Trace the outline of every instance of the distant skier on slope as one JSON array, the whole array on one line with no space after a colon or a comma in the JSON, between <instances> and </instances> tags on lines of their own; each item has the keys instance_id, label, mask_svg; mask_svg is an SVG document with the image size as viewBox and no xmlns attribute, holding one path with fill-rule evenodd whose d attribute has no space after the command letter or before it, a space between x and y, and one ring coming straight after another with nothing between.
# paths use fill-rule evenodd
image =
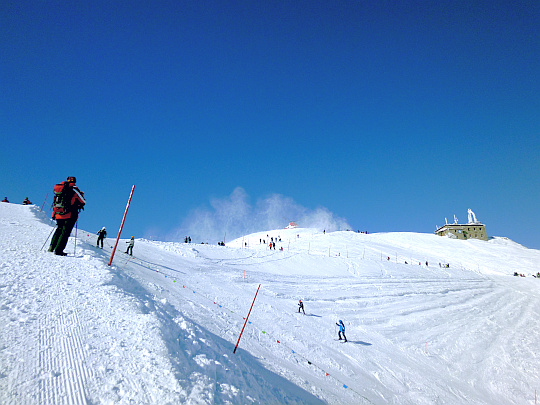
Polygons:
<instances>
[{"instance_id":1,"label":"distant skier on slope","mask_svg":"<svg viewBox=\"0 0 540 405\"><path fill-rule=\"evenodd\" d=\"M98 237L96 246L99 247L99 246L101 242L101 247L103 250L103 243L104 239L107 235L106 228L104 227L99 231L97 233Z\"/></svg>"},{"instance_id":2,"label":"distant skier on slope","mask_svg":"<svg viewBox=\"0 0 540 405\"><path fill-rule=\"evenodd\" d=\"M132 255L134 243L134 236L132 236L130 240L131 241L125 242L129 244L125 253L131 255Z\"/></svg>"},{"instance_id":3,"label":"distant skier on slope","mask_svg":"<svg viewBox=\"0 0 540 405\"><path fill-rule=\"evenodd\" d=\"M347 339L345 335L345 326L342 320L340 320L335 324L340 327L339 328L338 334L339 340L343 340L344 339L345 342L347 342ZM342 337L343 335L343 338Z\"/></svg>"},{"instance_id":4,"label":"distant skier on slope","mask_svg":"<svg viewBox=\"0 0 540 405\"><path fill-rule=\"evenodd\" d=\"M304 314L305 316L305 312L303 303L300 299L298 304L299 306L298 313L300 313L302 311Z\"/></svg>"}]
</instances>

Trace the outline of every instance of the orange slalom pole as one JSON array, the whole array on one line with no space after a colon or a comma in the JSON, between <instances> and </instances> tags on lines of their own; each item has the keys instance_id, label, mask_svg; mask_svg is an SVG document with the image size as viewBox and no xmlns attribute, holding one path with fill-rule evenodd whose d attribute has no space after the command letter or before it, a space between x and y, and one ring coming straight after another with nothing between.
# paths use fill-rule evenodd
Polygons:
<instances>
[{"instance_id":1,"label":"orange slalom pole","mask_svg":"<svg viewBox=\"0 0 540 405\"><path fill-rule=\"evenodd\" d=\"M118 234L115 245L112 251L110 259L108 265L109 266L111 265L115 252L119 241L124 224L125 220L130 204L135 187L135 185L133 185L131 191L126 207L124 214Z\"/></svg>"},{"instance_id":2,"label":"orange slalom pole","mask_svg":"<svg viewBox=\"0 0 540 405\"><path fill-rule=\"evenodd\" d=\"M243 333L245 327L248 321L248 319L250 314L256 298L261 285L260 283L259 285L249 311L244 323L243 327L240 333L237 343L233 352L234 353L235 353L239 344L240 339Z\"/></svg>"}]
</instances>

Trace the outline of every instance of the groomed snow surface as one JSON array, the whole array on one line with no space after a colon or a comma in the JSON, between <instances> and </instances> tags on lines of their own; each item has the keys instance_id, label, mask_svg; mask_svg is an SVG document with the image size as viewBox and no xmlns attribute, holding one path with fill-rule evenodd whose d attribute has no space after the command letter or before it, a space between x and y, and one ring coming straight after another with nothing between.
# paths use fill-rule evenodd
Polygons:
<instances>
[{"instance_id":1,"label":"groomed snow surface","mask_svg":"<svg viewBox=\"0 0 540 405\"><path fill-rule=\"evenodd\" d=\"M535 392L540 389L540 279L531 276L539 271L540 253L503 238L463 241L416 233L359 234L352 232L323 233L310 229L283 229L253 234L221 246L159 242L136 239L133 258L124 253L127 239L121 239L112 267L106 266L115 240L107 238L104 250L95 247L97 230L75 230L66 250L70 255L62 258L47 252L48 243L41 249L55 225L37 207L2 203L0 210L0 404L374 404L535 404ZM259 284L260 288L237 352L232 353ZM347 343L338 342L336 323L341 318L346 326ZM304 300L306 315L298 314L298 299ZM278 238L275 250L267 248L270 237ZM108 226L109 236L117 236L112 224ZM513 277L515 271L527 277Z\"/></svg>"}]
</instances>

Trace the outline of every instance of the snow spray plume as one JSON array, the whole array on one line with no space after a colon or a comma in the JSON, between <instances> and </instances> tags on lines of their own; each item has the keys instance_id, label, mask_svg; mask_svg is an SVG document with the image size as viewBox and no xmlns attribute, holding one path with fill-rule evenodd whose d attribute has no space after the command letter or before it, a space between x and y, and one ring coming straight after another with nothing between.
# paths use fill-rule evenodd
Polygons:
<instances>
[{"instance_id":1,"label":"snow spray plume","mask_svg":"<svg viewBox=\"0 0 540 405\"><path fill-rule=\"evenodd\" d=\"M258 200L253 207L249 202L249 197L243 188L237 187L230 196L223 198L217 198L210 201L211 209L198 209L192 212L179 229L173 232L171 238L182 242L185 236L191 236L193 242L197 243L204 242L214 243L224 239L231 240L255 232L284 228L291 221L297 222L300 227L331 231L350 229L350 227L345 219L335 217L327 208L319 208L311 210L295 203L293 199L276 194L263 199Z\"/></svg>"}]
</instances>

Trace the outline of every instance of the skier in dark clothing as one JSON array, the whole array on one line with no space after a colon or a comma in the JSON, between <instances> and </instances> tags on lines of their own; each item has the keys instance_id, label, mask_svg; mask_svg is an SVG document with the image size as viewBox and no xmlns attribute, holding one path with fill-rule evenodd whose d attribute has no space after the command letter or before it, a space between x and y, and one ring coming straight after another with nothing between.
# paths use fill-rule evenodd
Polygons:
<instances>
[{"instance_id":1,"label":"skier in dark clothing","mask_svg":"<svg viewBox=\"0 0 540 405\"><path fill-rule=\"evenodd\" d=\"M304 306L302 301L300 299L298 304L299 306L298 313L300 313L302 311L304 314L305 316Z\"/></svg>"},{"instance_id":2,"label":"skier in dark clothing","mask_svg":"<svg viewBox=\"0 0 540 405\"><path fill-rule=\"evenodd\" d=\"M29 200L27 196L23 201L23 203L21 204L26 205L30 205L32 204Z\"/></svg>"},{"instance_id":3,"label":"skier in dark clothing","mask_svg":"<svg viewBox=\"0 0 540 405\"><path fill-rule=\"evenodd\" d=\"M60 256L65 256L68 254L63 251L67 244L71 232L77 221L80 210L84 209L85 202L84 197L84 193L77 188L76 183L76 178L70 175L65 182L55 185L55 202L53 208L52 218L56 219L57 223L57 228L52 238L50 246L48 250Z\"/></svg>"},{"instance_id":4,"label":"skier in dark clothing","mask_svg":"<svg viewBox=\"0 0 540 405\"><path fill-rule=\"evenodd\" d=\"M129 243L129 244L125 253L131 255L132 255L134 243L134 237L133 235L129 241L125 243Z\"/></svg>"},{"instance_id":5,"label":"skier in dark clothing","mask_svg":"<svg viewBox=\"0 0 540 405\"><path fill-rule=\"evenodd\" d=\"M347 339L345 335L345 326L342 320L340 320L338 321L340 322L335 324L340 327L339 328L338 334L339 340L343 340L344 339L345 342L347 342ZM343 335L343 338L342 337Z\"/></svg>"},{"instance_id":6,"label":"skier in dark clothing","mask_svg":"<svg viewBox=\"0 0 540 405\"><path fill-rule=\"evenodd\" d=\"M96 246L99 247L99 246L101 242L101 247L103 250L103 243L104 239L107 235L106 228L104 227L99 231L97 233L98 237Z\"/></svg>"}]
</instances>

